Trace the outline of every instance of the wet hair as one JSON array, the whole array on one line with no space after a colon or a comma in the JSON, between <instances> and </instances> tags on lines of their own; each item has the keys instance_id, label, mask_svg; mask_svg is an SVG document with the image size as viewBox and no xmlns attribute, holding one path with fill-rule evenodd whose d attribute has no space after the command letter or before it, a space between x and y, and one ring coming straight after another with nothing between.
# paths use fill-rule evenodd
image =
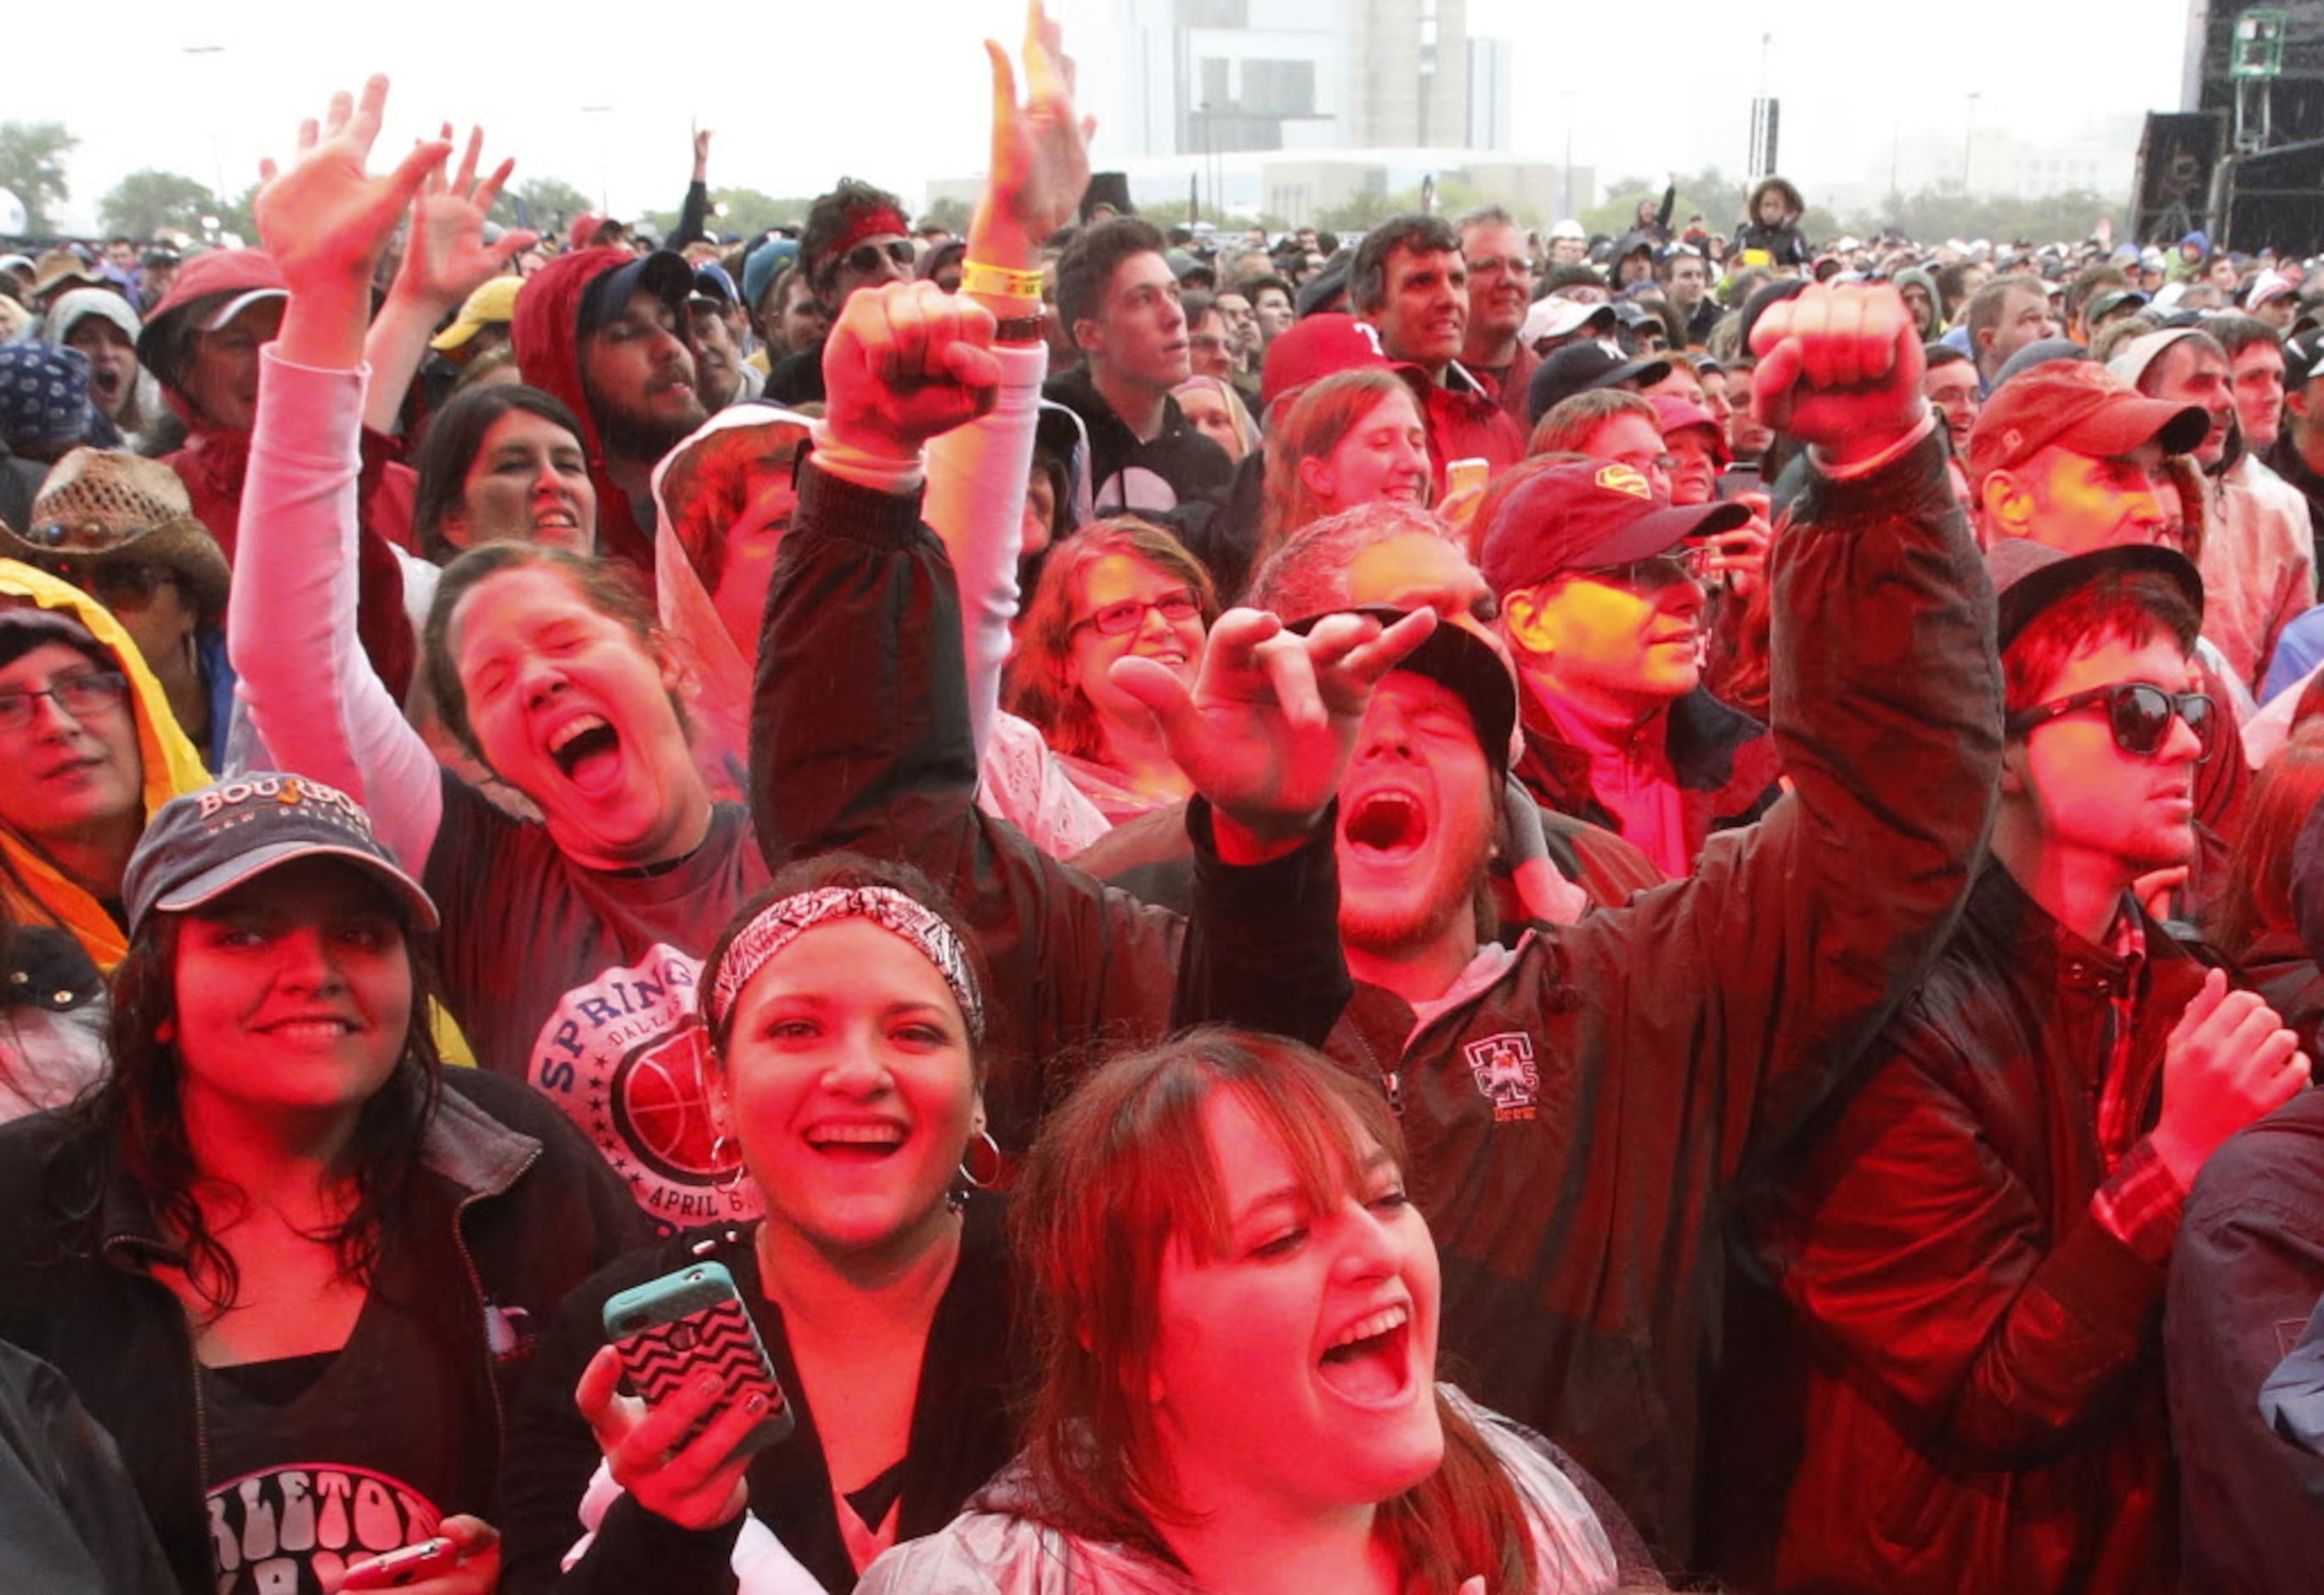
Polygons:
<instances>
[{"instance_id":1,"label":"wet hair","mask_svg":"<svg viewBox=\"0 0 2324 1595\"><path fill-rule=\"evenodd\" d=\"M2030 620L2002 652L2006 712L2014 715L2043 701L2075 654L2114 641L2137 650L2166 636L2185 653L2192 654L2200 620L2172 580L2152 570L2116 569L2101 573L2065 594Z\"/></svg>"},{"instance_id":2,"label":"wet hair","mask_svg":"<svg viewBox=\"0 0 2324 1595\"><path fill-rule=\"evenodd\" d=\"M1368 231L1357 249L1348 277L1349 307L1360 316L1377 313L1388 300L1388 265L1392 255L1399 250L1415 254L1462 252L1460 234L1443 217L1423 214L1407 214L1389 218Z\"/></svg>"},{"instance_id":3,"label":"wet hair","mask_svg":"<svg viewBox=\"0 0 2324 1595\"><path fill-rule=\"evenodd\" d=\"M1205 630L1216 621L1221 608L1214 584L1206 567L1172 534L1136 517L1121 516L1093 522L1047 552L1020 632L1019 650L1010 662L1004 685L1005 706L1040 729L1052 750L1101 763L1107 758L1103 730L1096 711L1072 676L1075 609L1082 575L1100 559L1114 555L1135 558L1177 579L1194 591Z\"/></svg>"},{"instance_id":4,"label":"wet hair","mask_svg":"<svg viewBox=\"0 0 2324 1595\"><path fill-rule=\"evenodd\" d=\"M706 592L715 594L723 576L729 549L729 533L761 482L771 474L790 480L807 441L807 426L769 411L765 424L724 426L673 450L662 470L661 497L669 517L661 533L676 537Z\"/></svg>"},{"instance_id":5,"label":"wet hair","mask_svg":"<svg viewBox=\"0 0 2324 1595\"><path fill-rule=\"evenodd\" d=\"M148 915L112 975L107 1038L111 1067L97 1085L67 1110L68 1153L52 1168L49 1198L69 1221L97 1226L106 1188L125 1180L169 1234L183 1242L189 1286L217 1315L230 1310L239 1297L239 1271L230 1250L210 1229L197 1191L207 1186L215 1203L219 1182L197 1162L187 1131L180 1093L183 1065L175 1034L175 972L184 914ZM429 1020L440 993L432 936L417 924L398 895L380 886L376 894L401 923L412 982L411 1019L388 1081L361 1107L346 1158L355 1199L344 1222L317 1237L333 1246L342 1277L369 1283L406 1203L427 1128L441 1096L441 1063ZM58 1183L64 1168L83 1161L95 1171L87 1188L67 1189ZM92 1248L106 1239L91 1232Z\"/></svg>"},{"instance_id":6,"label":"wet hair","mask_svg":"<svg viewBox=\"0 0 2324 1595\"><path fill-rule=\"evenodd\" d=\"M1661 431L1658 415L1650 401L1635 392L1616 388L1585 389L1561 401L1542 416L1527 440L1526 456L1552 453L1572 453L1592 457L1586 447L1606 422L1624 414L1641 415Z\"/></svg>"},{"instance_id":7,"label":"wet hair","mask_svg":"<svg viewBox=\"0 0 2324 1595\"><path fill-rule=\"evenodd\" d=\"M1452 543L1446 523L1427 510L1402 502L1367 503L1311 522L1290 532L1256 571L1245 601L1294 623L1350 606L1349 573L1357 556L1365 549L1406 536L1425 536Z\"/></svg>"},{"instance_id":8,"label":"wet hair","mask_svg":"<svg viewBox=\"0 0 2324 1595\"><path fill-rule=\"evenodd\" d=\"M2308 816L2324 798L2324 726L2302 726L2256 777L2243 815L2240 830L2227 857L2224 880L2204 914L2204 927L2218 948L2232 959L2242 959L2264 934L2297 930L2292 898L2292 871L2295 843Z\"/></svg>"},{"instance_id":9,"label":"wet hair","mask_svg":"<svg viewBox=\"0 0 2324 1595\"><path fill-rule=\"evenodd\" d=\"M1056 263L1056 301L1062 324L1070 338L1078 321L1098 319L1102 313L1107 289L1122 263L1143 254L1167 254L1165 236L1152 224L1134 216L1116 216L1079 229Z\"/></svg>"},{"instance_id":10,"label":"wet hair","mask_svg":"<svg viewBox=\"0 0 2324 1595\"><path fill-rule=\"evenodd\" d=\"M491 429L506 416L521 410L566 429L586 453L586 438L579 421L560 400L539 389L521 384L501 383L462 390L430 419L413 462L417 476L411 526L421 556L440 565L461 552L444 534L444 521L462 507L468 473Z\"/></svg>"},{"instance_id":11,"label":"wet hair","mask_svg":"<svg viewBox=\"0 0 2324 1595\"><path fill-rule=\"evenodd\" d=\"M471 756L488 763L475 735L452 650L452 620L462 600L475 588L496 575L529 567L544 567L563 574L586 605L626 627L650 654L659 659L664 641L652 601L629 567L613 561L586 558L563 549L515 541L487 543L464 552L443 570L431 602L423 636L423 663L444 724ZM683 706L673 696L672 704L685 724Z\"/></svg>"},{"instance_id":12,"label":"wet hair","mask_svg":"<svg viewBox=\"0 0 2324 1595\"><path fill-rule=\"evenodd\" d=\"M1299 467L1305 459L1326 457L1379 406L1398 392L1413 403L1416 418L1426 419L1404 381L1389 370L1364 369L1336 372L1303 388L1277 415L1271 415L1266 447L1258 560L1266 559L1290 534L1328 512L1302 477Z\"/></svg>"},{"instance_id":13,"label":"wet hair","mask_svg":"<svg viewBox=\"0 0 2324 1595\"><path fill-rule=\"evenodd\" d=\"M1159 1280L1165 1255L1175 1244L1202 1257L1227 1249L1232 1219L1203 1115L1208 1101L1231 1091L1281 1142L1305 1197L1319 1210L1333 1207L1360 1181L1373 1146L1403 1163L1402 1138L1380 1093L1296 1041L1213 1028L1194 1031L1150 1050L1114 1059L1086 1078L1049 1120L1032 1149L1012 1210L1013 1238L1029 1275L1044 1374L1028 1423L1025 1457L1038 1504L1029 1515L1175 1563L1156 1524L1186 1517L1148 1394L1159 1332ZM1534 1589L1532 1534L1515 1488L1476 1430L1438 1395L1445 1457L1428 1477L1379 1507L1379 1529L1393 1550L1406 1587L1448 1590L1480 1573L1497 1595L1529 1595Z\"/></svg>"},{"instance_id":14,"label":"wet hair","mask_svg":"<svg viewBox=\"0 0 2324 1595\"><path fill-rule=\"evenodd\" d=\"M697 996L700 1014L717 1068L726 1068L738 1000L715 1028L711 1023L708 1002L715 977L735 937L769 905L788 897L823 888L888 888L909 898L940 918L964 948L977 990L991 996L993 980L979 938L948 895L920 871L898 861L878 860L846 851L835 851L797 861L776 871L770 884L735 911L703 963ZM978 1086L985 1080L985 1050L964 1029ZM899 937L898 946L908 949L911 945Z\"/></svg>"}]
</instances>

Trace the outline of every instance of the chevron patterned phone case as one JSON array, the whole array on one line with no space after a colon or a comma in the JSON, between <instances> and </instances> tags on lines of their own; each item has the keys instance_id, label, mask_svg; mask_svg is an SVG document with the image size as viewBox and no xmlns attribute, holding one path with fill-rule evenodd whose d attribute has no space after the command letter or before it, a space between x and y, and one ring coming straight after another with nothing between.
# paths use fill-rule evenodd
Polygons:
<instances>
[{"instance_id":1,"label":"chevron patterned phone case","mask_svg":"<svg viewBox=\"0 0 2324 1595\"><path fill-rule=\"evenodd\" d=\"M760 1393L767 1398L766 1415L738 1448L752 1452L779 1443L789 1434L796 1421L748 1312L726 1268L715 1262L703 1261L614 1295L605 1305L603 1320L632 1385L649 1405L659 1406L706 1366L718 1373L729 1392L720 1405L685 1438L688 1442L733 1403Z\"/></svg>"}]
</instances>

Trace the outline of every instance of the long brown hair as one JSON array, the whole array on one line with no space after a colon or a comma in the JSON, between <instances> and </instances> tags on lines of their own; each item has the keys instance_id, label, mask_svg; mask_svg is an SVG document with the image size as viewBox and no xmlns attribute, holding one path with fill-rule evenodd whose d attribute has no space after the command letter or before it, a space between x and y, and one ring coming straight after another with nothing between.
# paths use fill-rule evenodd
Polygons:
<instances>
[{"instance_id":1,"label":"long brown hair","mask_svg":"<svg viewBox=\"0 0 2324 1595\"><path fill-rule=\"evenodd\" d=\"M1009 665L1004 685L1004 706L1040 729L1050 747L1058 752L1102 763L1107 757L1104 733L1096 711L1072 676L1074 630L1083 574L1099 560L1113 555L1135 558L1174 577L1194 590L1206 632L1221 613L1215 585L1208 571L1174 535L1134 516L1119 516L1093 523L1047 552L1020 632L1019 650Z\"/></svg>"},{"instance_id":2,"label":"long brown hair","mask_svg":"<svg viewBox=\"0 0 2324 1595\"><path fill-rule=\"evenodd\" d=\"M1157 1336L1158 1278L1164 1253L1175 1239L1221 1246L1231 1222L1202 1115L1208 1098L1231 1090L1278 1136L1310 1199L1327 1206L1363 1164L1367 1139L1402 1160L1402 1139L1382 1097L1307 1047L1275 1037L1214 1029L1194 1031L1150 1050L1113 1059L1087 1078L1048 1121L1031 1151L1012 1215L1017 1249L1030 1271L1044 1373L1029 1417L1026 1454L1042 1515L1072 1531L1134 1545L1163 1560L1173 1560L1154 1523L1185 1515L1146 1400ZM1532 1595L1533 1538L1516 1488L1479 1433L1439 1396L1445 1457L1431 1476L1381 1507L1379 1523L1409 1585L1447 1590L1480 1573L1497 1595Z\"/></svg>"},{"instance_id":3,"label":"long brown hair","mask_svg":"<svg viewBox=\"0 0 2324 1595\"><path fill-rule=\"evenodd\" d=\"M2228 855L2224 881L2204 916L2205 927L2216 945L2229 957L2241 959L2263 934L2296 927L2292 896L2293 847L2306 819L2324 796L2324 725L2301 728L2259 774L2253 787L2239 834Z\"/></svg>"},{"instance_id":4,"label":"long brown hair","mask_svg":"<svg viewBox=\"0 0 2324 1595\"><path fill-rule=\"evenodd\" d=\"M1336 373L1307 386L1278 415L1270 410L1266 442L1266 467L1262 494L1260 546L1252 564L1263 562L1291 533L1333 512L1306 485L1299 468L1305 459L1328 456L1354 429L1392 393L1413 397L1402 379L1387 370L1360 369Z\"/></svg>"}]
</instances>

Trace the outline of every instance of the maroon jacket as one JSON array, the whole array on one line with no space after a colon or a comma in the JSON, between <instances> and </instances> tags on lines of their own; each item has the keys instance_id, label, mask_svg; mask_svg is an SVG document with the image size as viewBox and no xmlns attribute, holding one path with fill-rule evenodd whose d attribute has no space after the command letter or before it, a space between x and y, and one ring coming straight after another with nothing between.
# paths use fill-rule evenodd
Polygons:
<instances>
[{"instance_id":1,"label":"maroon jacket","mask_svg":"<svg viewBox=\"0 0 2324 1595\"><path fill-rule=\"evenodd\" d=\"M358 484L358 638L377 675L400 703L409 694L419 650L405 608L401 568L389 543L410 547L417 477L410 468L392 459L393 443L367 429L363 438L363 464ZM213 430L172 392L168 396L189 426L186 446L163 459L184 482L193 510L233 563L236 547L242 488L248 464L250 434Z\"/></svg>"},{"instance_id":2,"label":"maroon jacket","mask_svg":"<svg viewBox=\"0 0 2324 1595\"><path fill-rule=\"evenodd\" d=\"M633 262L637 257L622 247L584 248L552 260L527 281L517 300L510 333L522 381L561 400L577 419L597 503L598 552L632 565L650 585L654 574L652 527L638 523L628 495L607 472L604 449L580 371L577 331L583 291L596 277Z\"/></svg>"},{"instance_id":3,"label":"maroon jacket","mask_svg":"<svg viewBox=\"0 0 2324 1595\"><path fill-rule=\"evenodd\" d=\"M1446 490L1446 468L1452 461L1479 456L1487 460L1495 475L1525 457L1526 437L1517 421L1501 408L1499 394L1489 380L1475 378L1455 362L1447 371L1448 385L1433 382L1423 367L1403 363L1393 367L1412 389L1420 407L1426 432L1436 493L1440 499Z\"/></svg>"}]
</instances>

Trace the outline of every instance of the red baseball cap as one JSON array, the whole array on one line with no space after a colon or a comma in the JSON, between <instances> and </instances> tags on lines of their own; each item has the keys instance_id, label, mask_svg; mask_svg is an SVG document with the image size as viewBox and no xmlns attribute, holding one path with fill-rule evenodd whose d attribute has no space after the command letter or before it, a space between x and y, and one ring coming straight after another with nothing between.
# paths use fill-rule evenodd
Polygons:
<instances>
[{"instance_id":1,"label":"red baseball cap","mask_svg":"<svg viewBox=\"0 0 2324 1595\"><path fill-rule=\"evenodd\" d=\"M2209 430L2209 418L2201 408L2144 396L2120 378L2090 361L2054 361L2034 366L1996 388L1978 418L1969 438L1968 467L1972 488L1979 487L1993 471L2015 467L2052 445L2096 458L2118 457L2158 438L2166 453L2186 453L2200 445Z\"/></svg>"},{"instance_id":2,"label":"red baseball cap","mask_svg":"<svg viewBox=\"0 0 2324 1595\"><path fill-rule=\"evenodd\" d=\"M1503 501L1483 534L1480 567L1497 596L1536 585L1567 571L1600 569L1652 558L1687 539L1739 528L1751 520L1750 509L1735 501L1675 508L1655 498L1646 477L1633 466L1591 460L1554 467L1526 481Z\"/></svg>"},{"instance_id":3,"label":"red baseball cap","mask_svg":"<svg viewBox=\"0 0 2324 1595\"><path fill-rule=\"evenodd\" d=\"M1321 313L1300 318L1267 348L1260 394L1262 412L1272 407L1277 399L1322 378L1347 370L1389 368L1393 364L1383 353L1376 328L1352 316L1336 313Z\"/></svg>"}]
</instances>

